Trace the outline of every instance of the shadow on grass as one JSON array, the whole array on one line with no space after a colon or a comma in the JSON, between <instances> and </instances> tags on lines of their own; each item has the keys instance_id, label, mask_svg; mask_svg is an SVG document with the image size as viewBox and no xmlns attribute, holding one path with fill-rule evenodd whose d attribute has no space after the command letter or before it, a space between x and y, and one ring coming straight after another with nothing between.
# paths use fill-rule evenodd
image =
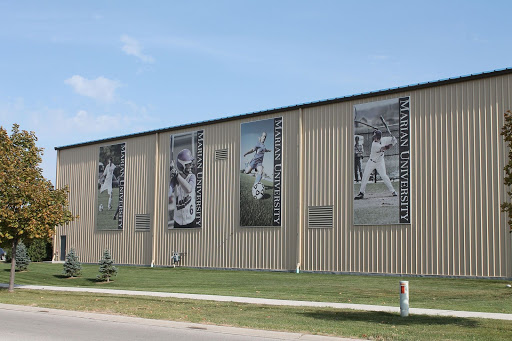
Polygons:
<instances>
[{"instance_id":1,"label":"shadow on grass","mask_svg":"<svg viewBox=\"0 0 512 341\"><path fill-rule=\"evenodd\" d=\"M55 278L62 279L67 279L68 277L64 275L60 274L55 274L53 275Z\"/></svg>"},{"instance_id":2,"label":"shadow on grass","mask_svg":"<svg viewBox=\"0 0 512 341\"><path fill-rule=\"evenodd\" d=\"M107 284L107 285L115 282L116 281L112 279L108 282L103 280L99 280L96 278L87 278L86 280L89 282L97 284Z\"/></svg>"},{"instance_id":3,"label":"shadow on grass","mask_svg":"<svg viewBox=\"0 0 512 341\"><path fill-rule=\"evenodd\" d=\"M455 325L468 328L474 328L478 326L479 322L466 318L443 316L411 315L408 317L400 317L398 314L383 312L351 311L316 311L314 312L301 312L300 314L312 318L329 321L342 321L365 322L405 326L410 325Z\"/></svg>"},{"instance_id":4,"label":"shadow on grass","mask_svg":"<svg viewBox=\"0 0 512 341\"><path fill-rule=\"evenodd\" d=\"M59 279L68 280L69 280L71 284L73 280L78 280L76 281L83 280L93 283L103 283L95 278L85 278L81 276L75 277L69 277L65 275L61 274L55 274L52 276Z\"/></svg>"}]
</instances>

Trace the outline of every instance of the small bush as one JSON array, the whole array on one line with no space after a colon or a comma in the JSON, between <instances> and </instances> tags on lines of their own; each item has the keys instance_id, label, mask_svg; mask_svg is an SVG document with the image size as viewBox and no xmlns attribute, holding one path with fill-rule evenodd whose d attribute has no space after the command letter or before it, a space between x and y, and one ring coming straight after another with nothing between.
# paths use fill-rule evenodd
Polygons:
<instances>
[{"instance_id":1,"label":"small bush","mask_svg":"<svg viewBox=\"0 0 512 341\"><path fill-rule=\"evenodd\" d=\"M109 282L111 277L117 275L117 269L114 265L113 266L114 262L110 254L109 250L104 250L103 257L99 262L100 267L99 270L100 274L97 277L98 280L103 281Z\"/></svg>"},{"instance_id":2,"label":"small bush","mask_svg":"<svg viewBox=\"0 0 512 341\"><path fill-rule=\"evenodd\" d=\"M29 257L28 258L27 250L23 242L21 242L17 245L16 250L16 270L21 271L26 271L31 261Z\"/></svg>"},{"instance_id":3,"label":"small bush","mask_svg":"<svg viewBox=\"0 0 512 341\"><path fill-rule=\"evenodd\" d=\"M75 251L72 247L69 252L66 256L65 262L63 266L64 270L63 269L63 274L67 277L79 277L81 274L82 270L82 266L77 255L76 255Z\"/></svg>"}]
</instances>

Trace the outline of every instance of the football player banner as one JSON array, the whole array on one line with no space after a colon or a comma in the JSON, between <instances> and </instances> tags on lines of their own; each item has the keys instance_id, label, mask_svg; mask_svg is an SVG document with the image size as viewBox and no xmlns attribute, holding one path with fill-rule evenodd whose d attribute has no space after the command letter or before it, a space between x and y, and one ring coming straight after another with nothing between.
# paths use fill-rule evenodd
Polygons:
<instances>
[{"instance_id":1,"label":"football player banner","mask_svg":"<svg viewBox=\"0 0 512 341\"><path fill-rule=\"evenodd\" d=\"M410 224L410 97L402 97L393 99L354 105L354 137L353 141L354 159L354 173L353 177L354 187L354 209L353 213L355 225L375 225Z\"/></svg>"},{"instance_id":2,"label":"football player banner","mask_svg":"<svg viewBox=\"0 0 512 341\"><path fill-rule=\"evenodd\" d=\"M124 197L125 161L125 143L112 145L102 146L99 150L99 158L97 176L98 174L98 192L97 196L98 204L98 214L96 223L98 230L123 230Z\"/></svg>"},{"instance_id":3,"label":"football player banner","mask_svg":"<svg viewBox=\"0 0 512 341\"><path fill-rule=\"evenodd\" d=\"M282 132L283 120L280 118L268 119L241 124L240 155L240 227L264 227L281 226L281 195L282 173Z\"/></svg>"},{"instance_id":4,"label":"football player banner","mask_svg":"<svg viewBox=\"0 0 512 341\"><path fill-rule=\"evenodd\" d=\"M168 228L198 228L202 227L202 200L203 178L203 139L204 131L200 130L187 133L170 135L170 170L168 200Z\"/></svg>"}]
</instances>

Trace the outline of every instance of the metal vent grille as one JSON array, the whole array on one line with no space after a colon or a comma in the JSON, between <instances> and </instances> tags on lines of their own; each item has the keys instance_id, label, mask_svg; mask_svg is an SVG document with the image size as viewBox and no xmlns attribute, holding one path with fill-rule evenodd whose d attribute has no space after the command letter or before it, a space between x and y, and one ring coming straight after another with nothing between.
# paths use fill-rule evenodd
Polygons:
<instances>
[{"instance_id":1,"label":"metal vent grille","mask_svg":"<svg viewBox=\"0 0 512 341\"><path fill-rule=\"evenodd\" d=\"M308 224L309 228L333 228L333 206L315 206L313 207L308 207Z\"/></svg>"},{"instance_id":2,"label":"metal vent grille","mask_svg":"<svg viewBox=\"0 0 512 341\"><path fill-rule=\"evenodd\" d=\"M226 160L228 157L228 149L218 149L220 150L215 150L215 160Z\"/></svg>"},{"instance_id":3,"label":"metal vent grille","mask_svg":"<svg viewBox=\"0 0 512 341\"><path fill-rule=\"evenodd\" d=\"M149 214L136 214L135 217L135 229L141 231L149 231L151 223Z\"/></svg>"}]
</instances>

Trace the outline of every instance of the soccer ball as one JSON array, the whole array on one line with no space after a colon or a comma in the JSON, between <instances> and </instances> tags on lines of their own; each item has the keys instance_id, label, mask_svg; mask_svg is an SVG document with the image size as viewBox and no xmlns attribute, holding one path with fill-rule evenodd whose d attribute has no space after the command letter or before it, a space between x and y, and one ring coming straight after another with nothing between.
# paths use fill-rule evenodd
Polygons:
<instances>
[{"instance_id":1,"label":"soccer ball","mask_svg":"<svg viewBox=\"0 0 512 341\"><path fill-rule=\"evenodd\" d=\"M254 198L258 200L263 198L264 193L265 189L264 185L260 182L258 182L252 186L252 194Z\"/></svg>"},{"instance_id":2,"label":"soccer ball","mask_svg":"<svg viewBox=\"0 0 512 341\"><path fill-rule=\"evenodd\" d=\"M101 213L104 209L103 204L100 204L99 206L99 210Z\"/></svg>"}]
</instances>

